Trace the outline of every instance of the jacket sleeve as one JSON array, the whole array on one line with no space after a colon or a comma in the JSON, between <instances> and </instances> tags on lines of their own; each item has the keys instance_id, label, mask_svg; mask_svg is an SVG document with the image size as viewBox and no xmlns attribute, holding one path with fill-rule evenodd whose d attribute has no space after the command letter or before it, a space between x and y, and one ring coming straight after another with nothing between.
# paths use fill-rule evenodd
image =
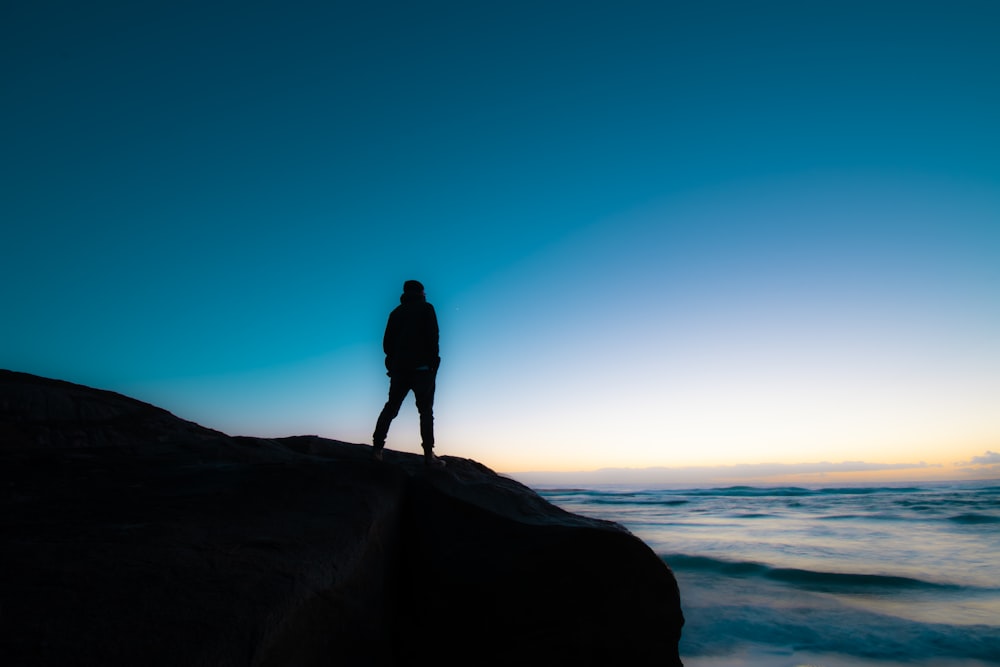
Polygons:
<instances>
[{"instance_id":1,"label":"jacket sleeve","mask_svg":"<svg viewBox=\"0 0 1000 667\"><path fill-rule=\"evenodd\" d=\"M430 354L435 372L440 365L441 361L439 345L439 327L435 309L429 305L428 328L427 336L430 343Z\"/></svg>"}]
</instances>

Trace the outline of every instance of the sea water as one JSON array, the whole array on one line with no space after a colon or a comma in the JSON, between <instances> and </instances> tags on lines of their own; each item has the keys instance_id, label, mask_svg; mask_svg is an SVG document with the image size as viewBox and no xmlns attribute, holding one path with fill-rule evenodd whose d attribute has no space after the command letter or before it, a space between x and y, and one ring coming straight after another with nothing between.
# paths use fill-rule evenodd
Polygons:
<instances>
[{"instance_id":1,"label":"sea water","mask_svg":"<svg viewBox=\"0 0 1000 667\"><path fill-rule=\"evenodd\" d=\"M536 489L551 502L571 512L619 522L649 545L675 571L686 621L679 650L686 667L894 667L898 665L973 667L1000 665L1000 481L992 482L825 488L743 486L699 489Z\"/></svg>"}]
</instances>

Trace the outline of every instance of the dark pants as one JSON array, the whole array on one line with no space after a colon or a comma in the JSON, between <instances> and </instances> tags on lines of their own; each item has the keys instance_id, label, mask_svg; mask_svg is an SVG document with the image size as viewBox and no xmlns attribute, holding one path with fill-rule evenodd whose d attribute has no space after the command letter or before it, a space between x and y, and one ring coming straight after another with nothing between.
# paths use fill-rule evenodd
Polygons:
<instances>
[{"instance_id":1,"label":"dark pants","mask_svg":"<svg viewBox=\"0 0 1000 667\"><path fill-rule=\"evenodd\" d=\"M412 390L420 418L420 432L423 450L428 453L434 446L433 418L433 408L436 372L429 370L422 371L395 372L391 377L388 398L378 418L373 437L373 446L380 450L384 445L391 421L396 417L407 394Z\"/></svg>"}]
</instances>

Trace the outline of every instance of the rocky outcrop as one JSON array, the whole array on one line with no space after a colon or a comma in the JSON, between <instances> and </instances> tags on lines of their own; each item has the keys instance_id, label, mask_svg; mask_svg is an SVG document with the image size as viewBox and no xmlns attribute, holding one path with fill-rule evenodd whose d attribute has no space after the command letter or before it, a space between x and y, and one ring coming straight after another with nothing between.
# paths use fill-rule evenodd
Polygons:
<instances>
[{"instance_id":1,"label":"rocky outcrop","mask_svg":"<svg viewBox=\"0 0 1000 667\"><path fill-rule=\"evenodd\" d=\"M0 371L0 629L0 652L6 665L254 665L265 666L449 664L592 665L681 665L677 648L683 621L676 582L670 569L641 541L619 525L565 513L520 484L470 460L448 456L446 469L426 471L418 455L387 451L384 463L370 461L370 447L309 436L273 439L231 437L178 418L158 408L114 393L10 371Z\"/></svg>"}]
</instances>

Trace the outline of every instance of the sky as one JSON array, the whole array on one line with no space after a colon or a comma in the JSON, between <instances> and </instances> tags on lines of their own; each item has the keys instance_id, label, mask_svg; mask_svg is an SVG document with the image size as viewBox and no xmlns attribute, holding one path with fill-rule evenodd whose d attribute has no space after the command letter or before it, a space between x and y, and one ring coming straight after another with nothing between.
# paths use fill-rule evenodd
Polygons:
<instances>
[{"instance_id":1,"label":"sky","mask_svg":"<svg viewBox=\"0 0 1000 667\"><path fill-rule=\"evenodd\" d=\"M442 356L435 409L438 454L472 458L504 474L612 470L718 482L1000 478L1000 14L994 1L649 2L525 1L333 2L100 1L88 3L41 0L0 6L0 179L0 367L117 391L231 435L280 436L308 434L367 444L388 389L380 341L405 279L422 280L440 321ZM389 433L388 448L419 453L416 408L408 399Z\"/></svg>"}]
</instances>

